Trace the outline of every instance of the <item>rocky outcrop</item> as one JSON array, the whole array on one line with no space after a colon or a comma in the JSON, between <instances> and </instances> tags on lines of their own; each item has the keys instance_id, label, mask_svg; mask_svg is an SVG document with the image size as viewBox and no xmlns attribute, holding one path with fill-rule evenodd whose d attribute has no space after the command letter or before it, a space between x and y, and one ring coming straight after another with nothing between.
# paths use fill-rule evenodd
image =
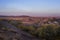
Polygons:
<instances>
[{"instance_id":1,"label":"rocky outcrop","mask_svg":"<svg viewBox=\"0 0 60 40\"><path fill-rule=\"evenodd\" d=\"M31 35L30 34L25 32L20 29L19 29L12 25L7 22L3 21L0 21L0 40L40 40L35 37Z\"/></svg>"}]
</instances>

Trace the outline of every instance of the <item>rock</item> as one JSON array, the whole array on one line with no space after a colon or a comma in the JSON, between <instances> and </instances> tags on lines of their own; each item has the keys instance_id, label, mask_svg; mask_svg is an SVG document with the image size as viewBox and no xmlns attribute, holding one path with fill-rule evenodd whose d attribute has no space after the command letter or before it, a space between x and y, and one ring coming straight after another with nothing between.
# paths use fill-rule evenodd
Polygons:
<instances>
[{"instance_id":1,"label":"rock","mask_svg":"<svg viewBox=\"0 0 60 40\"><path fill-rule=\"evenodd\" d=\"M2 25L1 27L0 25L0 39L1 40L40 40L35 37L26 32L23 31L10 24L7 22L1 21L0 24L1 25ZM3 30L2 27L3 26L4 27L8 29L6 31L3 27Z\"/></svg>"}]
</instances>

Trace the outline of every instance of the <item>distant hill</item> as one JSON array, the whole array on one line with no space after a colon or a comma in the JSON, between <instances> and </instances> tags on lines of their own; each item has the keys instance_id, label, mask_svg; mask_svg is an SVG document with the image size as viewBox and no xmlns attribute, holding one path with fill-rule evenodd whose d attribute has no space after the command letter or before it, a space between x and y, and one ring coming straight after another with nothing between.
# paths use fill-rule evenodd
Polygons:
<instances>
[{"instance_id":1,"label":"distant hill","mask_svg":"<svg viewBox=\"0 0 60 40\"><path fill-rule=\"evenodd\" d=\"M47 21L50 19L56 18L56 19L60 18L60 17L35 17L23 15L21 16L1 16L0 14L0 19L4 19L11 20L19 20L23 22L23 23L32 24L38 22L42 21L40 22L44 21L42 22Z\"/></svg>"}]
</instances>

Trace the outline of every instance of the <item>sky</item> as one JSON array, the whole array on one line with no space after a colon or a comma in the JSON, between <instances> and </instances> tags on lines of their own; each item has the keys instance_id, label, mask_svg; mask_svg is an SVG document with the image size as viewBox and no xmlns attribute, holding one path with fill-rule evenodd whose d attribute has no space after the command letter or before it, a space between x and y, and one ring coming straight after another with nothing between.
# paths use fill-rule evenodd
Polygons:
<instances>
[{"instance_id":1,"label":"sky","mask_svg":"<svg viewBox=\"0 0 60 40\"><path fill-rule=\"evenodd\" d=\"M38 16L60 16L60 0L0 0L0 15L18 15L16 16L21 15L25 15Z\"/></svg>"}]
</instances>

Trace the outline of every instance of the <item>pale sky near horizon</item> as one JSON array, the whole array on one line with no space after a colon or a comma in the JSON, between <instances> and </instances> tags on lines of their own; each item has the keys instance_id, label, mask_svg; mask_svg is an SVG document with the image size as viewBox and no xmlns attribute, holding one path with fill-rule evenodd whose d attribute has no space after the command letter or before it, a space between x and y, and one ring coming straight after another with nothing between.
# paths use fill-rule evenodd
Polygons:
<instances>
[{"instance_id":1,"label":"pale sky near horizon","mask_svg":"<svg viewBox=\"0 0 60 40\"><path fill-rule=\"evenodd\" d=\"M27 15L40 16L40 15L43 16L47 16L48 15L49 16L50 15L55 16L57 16L55 15L60 16L60 0L0 0L0 15Z\"/></svg>"}]
</instances>

